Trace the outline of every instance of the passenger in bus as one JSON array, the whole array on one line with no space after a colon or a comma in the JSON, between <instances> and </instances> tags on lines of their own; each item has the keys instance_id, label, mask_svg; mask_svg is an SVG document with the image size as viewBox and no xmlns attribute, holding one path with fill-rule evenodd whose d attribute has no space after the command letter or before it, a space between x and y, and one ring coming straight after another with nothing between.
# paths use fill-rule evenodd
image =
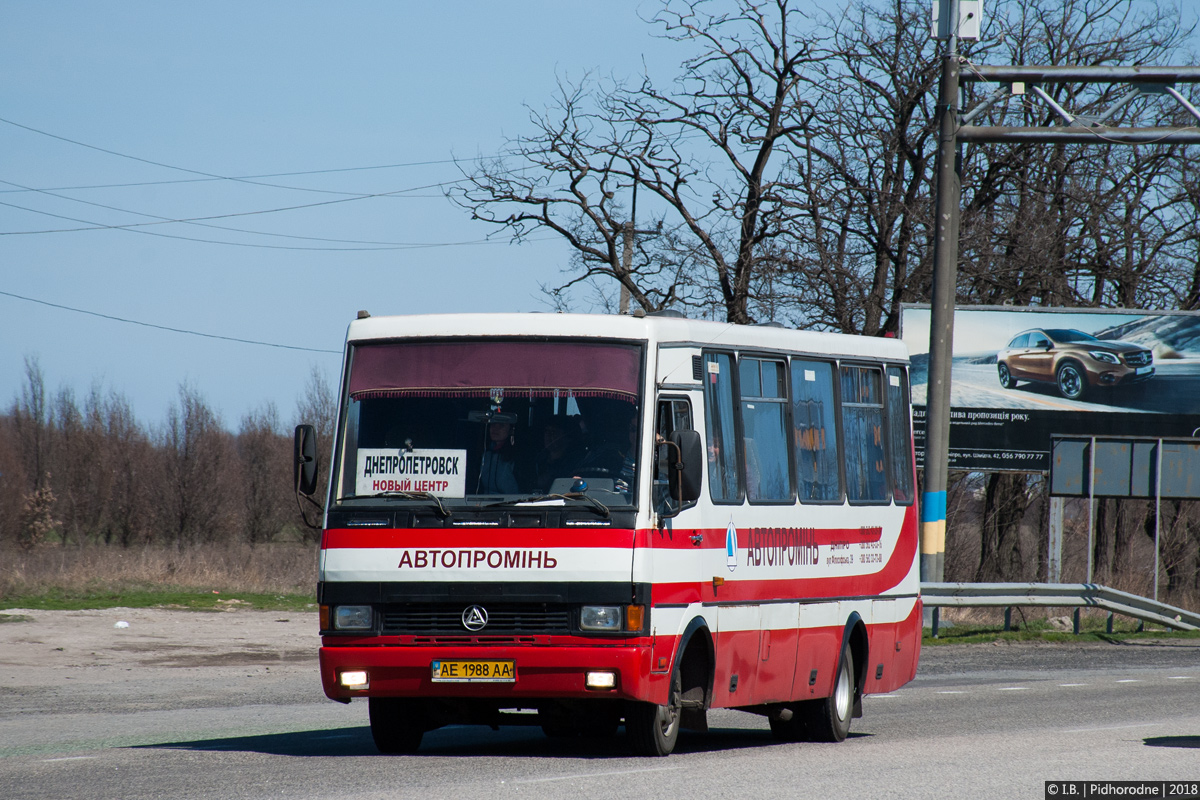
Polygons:
<instances>
[{"instance_id":1,"label":"passenger in bus","mask_svg":"<svg viewBox=\"0 0 1200 800\"><path fill-rule=\"evenodd\" d=\"M738 496L736 465L729 462L722 448L722 442L715 438L709 441L707 448L707 454L709 483L714 499L729 500L736 500Z\"/></svg>"},{"instance_id":2,"label":"passenger in bus","mask_svg":"<svg viewBox=\"0 0 1200 800\"><path fill-rule=\"evenodd\" d=\"M544 449L537 457L535 464L535 477L538 490L544 493L548 492L555 479L572 477L587 453L582 445L580 428L574 419L568 417L554 416L547 421L543 434Z\"/></svg>"},{"instance_id":3,"label":"passenger in bus","mask_svg":"<svg viewBox=\"0 0 1200 800\"><path fill-rule=\"evenodd\" d=\"M519 490L516 475L516 465L514 452L515 426L508 422L493 421L488 426L488 440L482 459L477 492L481 494L516 494Z\"/></svg>"}]
</instances>

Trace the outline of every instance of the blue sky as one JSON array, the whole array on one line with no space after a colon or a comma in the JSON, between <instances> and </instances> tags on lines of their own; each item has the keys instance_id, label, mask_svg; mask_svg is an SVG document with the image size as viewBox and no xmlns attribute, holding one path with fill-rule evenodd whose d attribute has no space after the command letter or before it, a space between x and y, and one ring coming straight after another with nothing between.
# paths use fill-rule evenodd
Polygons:
<instances>
[{"instance_id":1,"label":"blue sky","mask_svg":"<svg viewBox=\"0 0 1200 800\"><path fill-rule=\"evenodd\" d=\"M493 231L444 199L438 185L461 177L450 163L283 176L288 173L434 162L494 154L505 138L530 131L525 104L541 110L550 100L559 76L640 74L643 59L669 76L683 54L639 19L657 5L634 2L274 3L0 2L0 204L0 274L0 391L5 409L22 388L25 357L38 357L51 393L68 386L81 399L95 385L127 395L144 424L160 424L184 381L197 388L233 430L244 414L271 400L287 426L314 364L336 379L340 355L242 344L103 319L8 296L13 295L139 322L227 337L339 352L347 325L359 308L384 313L547 310L538 285L556 280L569 251L553 238L525 245L475 244ZM68 230L235 214L205 223L260 232L253 234L175 223L131 229ZM266 176L252 179L292 189L210 178ZM400 193L394 196L345 201L353 194ZM273 213L249 213L316 203L323 205Z\"/></svg>"}]
</instances>

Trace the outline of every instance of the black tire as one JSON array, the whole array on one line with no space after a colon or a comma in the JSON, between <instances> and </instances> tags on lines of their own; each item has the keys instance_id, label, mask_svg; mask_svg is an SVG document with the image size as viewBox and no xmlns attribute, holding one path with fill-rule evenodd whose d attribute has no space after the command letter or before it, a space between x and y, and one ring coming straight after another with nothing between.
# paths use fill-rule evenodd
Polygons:
<instances>
[{"instance_id":1,"label":"black tire","mask_svg":"<svg viewBox=\"0 0 1200 800\"><path fill-rule=\"evenodd\" d=\"M368 699L371 733L376 746L381 754L413 754L419 749L427 724L423 706L420 701L407 698L384 698L372 697Z\"/></svg>"},{"instance_id":2,"label":"black tire","mask_svg":"<svg viewBox=\"0 0 1200 800\"><path fill-rule=\"evenodd\" d=\"M673 751L677 741L680 728L681 704L681 678L678 666L672 675L667 705L663 706L641 702L631 703L625 713L625 726L630 745L636 755L659 757L668 755Z\"/></svg>"},{"instance_id":3,"label":"black tire","mask_svg":"<svg viewBox=\"0 0 1200 800\"><path fill-rule=\"evenodd\" d=\"M808 738L813 741L832 742L842 742L849 734L856 692L853 655L848 643L843 646L840 658L833 692L830 697L806 703L805 721Z\"/></svg>"},{"instance_id":4,"label":"black tire","mask_svg":"<svg viewBox=\"0 0 1200 800\"><path fill-rule=\"evenodd\" d=\"M1013 378L1007 365L1003 363L998 363L998 376L1000 385L1006 389L1012 389L1016 387L1017 381Z\"/></svg>"},{"instance_id":5,"label":"black tire","mask_svg":"<svg viewBox=\"0 0 1200 800\"><path fill-rule=\"evenodd\" d=\"M1058 369L1056 375L1057 385L1060 393L1064 398L1075 400L1082 398L1086 392L1087 382L1085 375L1081 368L1073 362L1065 362Z\"/></svg>"}]
</instances>

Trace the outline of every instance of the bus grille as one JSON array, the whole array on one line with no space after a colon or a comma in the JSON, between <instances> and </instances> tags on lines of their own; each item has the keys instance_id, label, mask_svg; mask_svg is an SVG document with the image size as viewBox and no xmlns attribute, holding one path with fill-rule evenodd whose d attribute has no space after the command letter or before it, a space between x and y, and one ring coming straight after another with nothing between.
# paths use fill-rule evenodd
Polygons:
<instances>
[{"instance_id":1,"label":"bus grille","mask_svg":"<svg viewBox=\"0 0 1200 800\"><path fill-rule=\"evenodd\" d=\"M409 604L384 606L382 631L383 635L414 635L447 634L457 635L542 634L570 633L572 615L569 606L543 603L507 603L481 604L488 613L488 624L479 631L470 631L462 624L463 612L471 604L456 603L452 604Z\"/></svg>"}]
</instances>

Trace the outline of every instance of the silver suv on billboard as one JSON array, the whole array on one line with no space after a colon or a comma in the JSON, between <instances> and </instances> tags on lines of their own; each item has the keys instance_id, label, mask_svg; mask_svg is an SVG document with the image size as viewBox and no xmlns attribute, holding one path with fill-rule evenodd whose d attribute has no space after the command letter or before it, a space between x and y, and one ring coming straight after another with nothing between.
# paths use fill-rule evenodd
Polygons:
<instances>
[{"instance_id":1,"label":"silver suv on billboard","mask_svg":"<svg viewBox=\"0 0 1200 800\"><path fill-rule=\"evenodd\" d=\"M1000 385L1011 390L1020 380L1055 384L1063 397L1074 400L1082 398L1091 388L1120 386L1148 379L1154 375L1153 354L1148 348L1128 342L1100 340L1091 335L1075 329L1035 328L1017 334L997 355L997 368Z\"/></svg>"}]
</instances>

